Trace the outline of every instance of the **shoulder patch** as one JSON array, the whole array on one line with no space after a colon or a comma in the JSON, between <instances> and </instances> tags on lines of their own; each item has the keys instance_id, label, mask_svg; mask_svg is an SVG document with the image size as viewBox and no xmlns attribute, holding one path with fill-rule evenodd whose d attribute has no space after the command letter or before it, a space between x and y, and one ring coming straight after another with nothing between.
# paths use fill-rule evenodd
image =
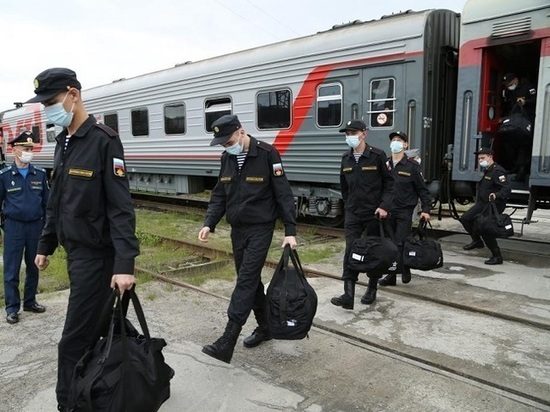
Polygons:
<instances>
[{"instance_id":1,"label":"shoulder patch","mask_svg":"<svg viewBox=\"0 0 550 412\"><path fill-rule=\"evenodd\" d=\"M113 158L113 172L115 176L120 177L124 177L126 176L124 160L119 158Z\"/></svg>"},{"instance_id":2,"label":"shoulder patch","mask_svg":"<svg viewBox=\"0 0 550 412\"><path fill-rule=\"evenodd\" d=\"M284 173L282 163L276 163L272 165L273 168L273 172L274 176L282 176Z\"/></svg>"},{"instance_id":3,"label":"shoulder patch","mask_svg":"<svg viewBox=\"0 0 550 412\"><path fill-rule=\"evenodd\" d=\"M536 93L536 89L532 88L529 90L529 92L531 95L535 95Z\"/></svg>"},{"instance_id":4,"label":"shoulder patch","mask_svg":"<svg viewBox=\"0 0 550 412\"><path fill-rule=\"evenodd\" d=\"M95 125L97 127L101 129L108 134L109 137L117 137L118 135L118 133L108 126L104 124L96 122Z\"/></svg>"},{"instance_id":5,"label":"shoulder patch","mask_svg":"<svg viewBox=\"0 0 550 412\"><path fill-rule=\"evenodd\" d=\"M505 175L501 175L497 178L499 178L499 181L503 183L507 181L505 180L507 180Z\"/></svg>"}]
</instances>

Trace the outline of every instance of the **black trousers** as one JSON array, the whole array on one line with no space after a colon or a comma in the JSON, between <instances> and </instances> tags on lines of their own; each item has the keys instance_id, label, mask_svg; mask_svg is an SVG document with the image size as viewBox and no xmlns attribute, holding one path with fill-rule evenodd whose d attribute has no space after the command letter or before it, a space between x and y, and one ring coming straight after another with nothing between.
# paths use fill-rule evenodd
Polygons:
<instances>
[{"instance_id":1,"label":"black trousers","mask_svg":"<svg viewBox=\"0 0 550 412\"><path fill-rule=\"evenodd\" d=\"M61 339L58 345L58 378L56 390L58 404L67 407L69 391L75 365L90 344L89 339L94 331L102 309L111 291L110 284L113 273L114 257L103 258L71 259L70 254L67 262L70 281L70 292L65 323Z\"/></svg>"},{"instance_id":2,"label":"black trousers","mask_svg":"<svg viewBox=\"0 0 550 412\"><path fill-rule=\"evenodd\" d=\"M461 216L459 220L463 226L465 230L469 233L473 241L479 241L482 239L491 252L495 251L498 247L498 243L495 237L489 236L481 236L474 231L474 222L477 216L485 211L485 208L489 206L488 203L477 202L476 204ZM499 213L503 212L505 208L505 204L500 204L496 204Z\"/></svg>"},{"instance_id":3,"label":"black trousers","mask_svg":"<svg viewBox=\"0 0 550 412\"><path fill-rule=\"evenodd\" d=\"M343 263L343 270L342 279L357 282L359 273L348 268L347 264L351 250L351 246L354 241L362 236L365 231L368 236L379 236L380 234L379 223L375 215L370 216L366 218L357 216L347 211L346 210L344 227L345 231L346 246ZM381 276L375 276L378 278Z\"/></svg>"},{"instance_id":4,"label":"black trousers","mask_svg":"<svg viewBox=\"0 0 550 412\"><path fill-rule=\"evenodd\" d=\"M275 222L271 223L241 226L232 226L231 233L231 238L237 276L236 284L232 294L230 304L227 313L230 320L242 326L246 323L251 311L264 311L267 303L263 284L261 280L261 274L272 240Z\"/></svg>"},{"instance_id":5,"label":"black trousers","mask_svg":"<svg viewBox=\"0 0 550 412\"><path fill-rule=\"evenodd\" d=\"M405 269L403 263L403 243L407 237L411 234L412 226L412 216L415 206L408 208L403 208L392 211L389 216L389 225L394 234L394 239L399 252L396 273L402 273Z\"/></svg>"}]
</instances>

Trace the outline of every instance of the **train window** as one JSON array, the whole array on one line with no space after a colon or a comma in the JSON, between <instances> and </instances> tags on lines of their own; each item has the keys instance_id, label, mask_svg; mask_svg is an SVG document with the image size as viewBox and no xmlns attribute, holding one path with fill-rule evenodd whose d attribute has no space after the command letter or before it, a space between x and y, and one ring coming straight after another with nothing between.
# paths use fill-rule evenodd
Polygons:
<instances>
[{"instance_id":1,"label":"train window","mask_svg":"<svg viewBox=\"0 0 550 412\"><path fill-rule=\"evenodd\" d=\"M370 121L370 127L375 128L388 128L393 127L394 121L394 114L395 110L394 106L395 98L395 80L390 78L385 78L381 79L375 79L370 81L370 98L368 102L370 106L370 110L368 110Z\"/></svg>"},{"instance_id":2,"label":"train window","mask_svg":"<svg viewBox=\"0 0 550 412\"><path fill-rule=\"evenodd\" d=\"M33 134L35 138L34 143L38 143L37 144L41 142L40 134L40 130L39 126L33 125L31 129L31 131Z\"/></svg>"},{"instance_id":3,"label":"train window","mask_svg":"<svg viewBox=\"0 0 550 412\"><path fill-rule=\"evenodd\" d=\"M149 134L148 113L148 109L142 108L144 109L135 109L131 111L132 133L133 136L146 136Z\"/></svg>"},{"instance_id":4,"label":"train window","mask_svg":"<svg viewBox=\"0 0 550 412\"><path fill-rule=\"evenodd\" d=\"M164 108L164 127L166 135L183 134L185 133L185 105L182 103L176 103L174 104L166 105Z\"/></svg>"},{"instance_id":5,"label":"train window","mask_svg":"<svg viewBox=\"0 0 550 412\"><path fill-rule=\"evenodd\" d=\"M258 129L268 129L289 128L290 126L291 110L291 94L290 90L276 90L278 91L260 92L257 96L257 123Z\"/></svg>"},{"instance_id":6,"label":"train window","mask_svg":"<svg viewBox=\"0 0 550 412\"><path fill-rule=\"evenodd\" d=\"M332 83L319 86L317 90L317 125L322 127L331 126L337 126L341 124L342 120L342 105L343 101L342 90L342 85L337 83Z\"/></svg>"},{"instance_id":7,"label":"train window","mask_svg":"<svg viewBox=\"0 0 550 412\"><path fill-rule=\"evenodd\" d=\"M205 101L205 127L208 132L212 132L212 123L223 115L232 114L232 107L230 98L218 98L216 99L210 99Z\"/></svg>"},{"instance_id":8,"label":"train window","mask_svg":"<svg viewBox=\"0 0 550 412\"><path fill-rule=\"evenodd\" d=\"M110 114L105 114L104 117L104 124L112 129L118 133L118 117L117 113L114 113Z\"/></svg>"},{"instance_id":9,"label":"train window","mask_svg":"<svg viewBox=\"0 0 550 412\"><path fill-rule=\"evenodd\" d=\"M47 124L46 125L46 138L47 142L55 142L56 140L57 133L55 125L53 123L49 123Z\"/></svg>"}]
</instances>

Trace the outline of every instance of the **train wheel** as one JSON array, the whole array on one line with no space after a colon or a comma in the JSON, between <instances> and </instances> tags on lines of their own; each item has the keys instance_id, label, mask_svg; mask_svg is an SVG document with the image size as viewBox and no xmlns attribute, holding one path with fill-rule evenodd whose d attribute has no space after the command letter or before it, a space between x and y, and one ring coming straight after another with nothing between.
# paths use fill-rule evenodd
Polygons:
<instances>
[{"instance_id":1,"label":"train wheel","mask_svg":"<svg viewBox=\"0 0 550 412\"><path fill-rule=\"evenodd\" d=\"M322 226L329 227L343 227L344 223L344 215L340 215L333 218L323 217L317 217L316 219L318 224Z\"/></svg>"}]
</instances>

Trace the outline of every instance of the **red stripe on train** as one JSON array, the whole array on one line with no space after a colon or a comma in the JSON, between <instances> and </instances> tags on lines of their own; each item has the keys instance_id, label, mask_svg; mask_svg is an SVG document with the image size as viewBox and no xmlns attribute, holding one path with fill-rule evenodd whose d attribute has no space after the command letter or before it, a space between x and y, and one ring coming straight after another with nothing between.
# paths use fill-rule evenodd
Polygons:
<instances>
[{"instance_id":1,"label":"red stripe on train","mask_svg":"<svg viewBox=\"0 0 550 412\"><path fill-rule=\"evenodd\" d=\"M273 143L280 153L284 154L300 129L310 110L314 105L317 87L324 82L330 72L342 68L367 65L401 59L410 58L422 55L421 51L406 53L398 53L376 57L367 58L319 66L310 72L303 84L297 96L293 105L293 121L292 126L289 130L285 130L278 133Z\"/></svg>"}]
</instances>

